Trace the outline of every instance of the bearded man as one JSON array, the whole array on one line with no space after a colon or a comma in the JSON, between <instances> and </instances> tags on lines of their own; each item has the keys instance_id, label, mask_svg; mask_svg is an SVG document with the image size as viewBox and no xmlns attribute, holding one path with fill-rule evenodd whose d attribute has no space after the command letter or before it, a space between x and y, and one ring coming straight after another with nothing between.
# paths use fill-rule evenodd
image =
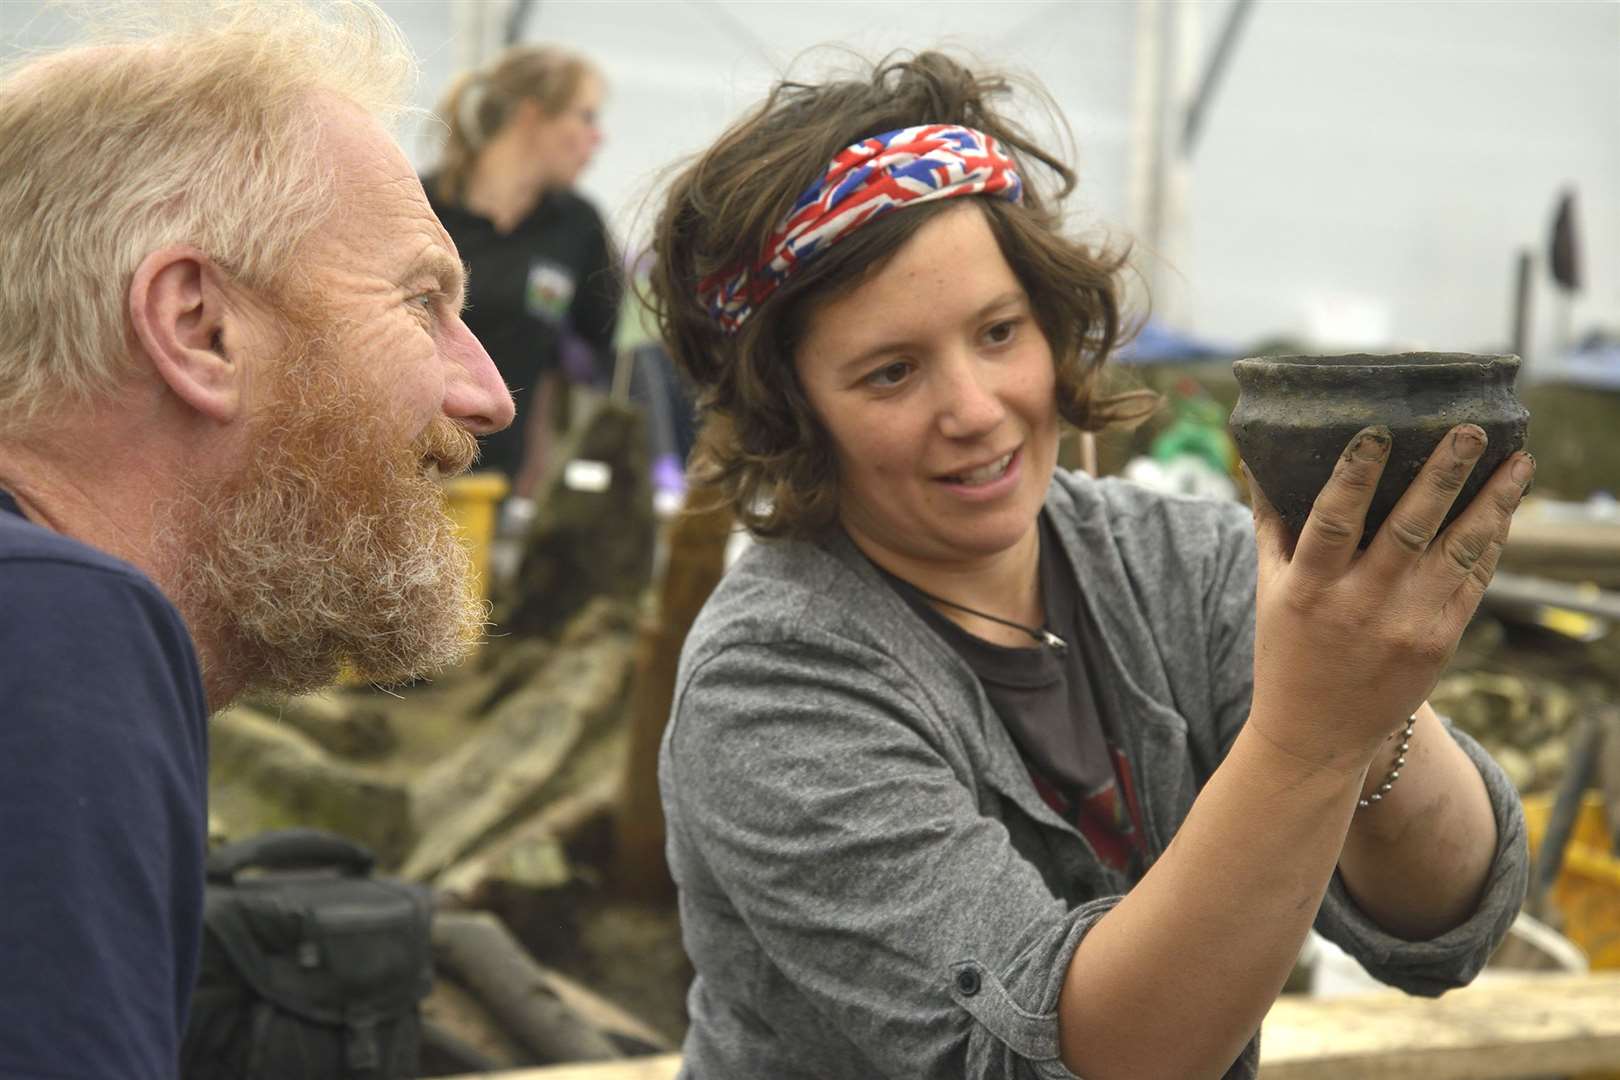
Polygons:
<instances>
[{"instance_id":1,"label":"bearded man","mask_svg":"<svg viewBox=\"0 0 1620 1080\"><path fill-rule=\"evenodd\" d=\"M479 635L484 614L437 482L473 461L476 437L510 424L512 401L489 358L461 321L462 263L388 130L415 67L394 26L365 0L315 8L268 0L258 4L161 6L161 18L190 20L32 59L0 78L0 824L0 1077L173 1077L199 948L206 824L206 717L249 688L293 692L327 683L344 664L375 680L399 681L458 660Z\"/></svg>"}]
</instances>

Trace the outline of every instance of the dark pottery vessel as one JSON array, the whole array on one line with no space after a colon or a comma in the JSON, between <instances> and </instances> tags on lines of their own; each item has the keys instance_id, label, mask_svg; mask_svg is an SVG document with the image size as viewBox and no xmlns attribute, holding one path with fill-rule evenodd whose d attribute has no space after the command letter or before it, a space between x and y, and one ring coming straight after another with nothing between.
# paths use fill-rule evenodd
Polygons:
<instances>
[{"instance_id":1,"label":"dark pottery vessel","mask_svg":"<svg viewBox=\"0 0 1620 1080\"><path fill-rule=\"evenodd\" d=\"M1496 468L1525 442L1529 415L1512 388L1519 366L1518 357L1453 353L1411 353L1390 355L1288 356L1243 359L1233 365L1240 394L1228 425L1244 462L1289 528L1297 537L1319 492L1353 436L1368 425L1388 426L1394 441L1367 517L1361 544L1365 547L1446 433L1457 424L1471 422L1485 430L1489 442L1445 520L1449 525Z\"/></svg>"}]
</instances>

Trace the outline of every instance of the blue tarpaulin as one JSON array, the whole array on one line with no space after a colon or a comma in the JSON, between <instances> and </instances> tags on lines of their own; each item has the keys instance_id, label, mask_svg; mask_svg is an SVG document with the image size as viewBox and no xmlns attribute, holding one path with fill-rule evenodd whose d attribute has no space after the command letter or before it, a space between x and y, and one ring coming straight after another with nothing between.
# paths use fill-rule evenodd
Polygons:
<instances>
[{"instance_id":1,"label":"blue tarpaulin","mask_svg":"<svg viewBox=\"0 0 1620 1080\"><path fill-rule=\"evenodd\" d=\"M1115 353L1112 358L1126 364L1172 363L1213 359L1227 359L1242 355L1239 350L1227 344L1199 338L1171 328L1156 320L1150 319L1133 339Z\"/></svg>"}]
</instances>

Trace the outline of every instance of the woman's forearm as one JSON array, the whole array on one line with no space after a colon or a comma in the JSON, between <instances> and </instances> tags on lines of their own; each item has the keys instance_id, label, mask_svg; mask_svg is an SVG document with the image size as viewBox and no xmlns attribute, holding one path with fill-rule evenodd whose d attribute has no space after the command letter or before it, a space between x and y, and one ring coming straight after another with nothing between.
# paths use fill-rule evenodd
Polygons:
<instances>
[{"instance_id":1,"label":"woman's forearm","mask_svg":"<svg viewBox=\"0 0 1620 1080\"><path fill-rule=\"evenodd\" d=\"M1431 938L1464 922L1475 911L1498 846L1495 817L1485 784L1473 762L1450 736L1427 703L1421 709L1400 778L1380 802L1356 812L1338 866L1346 887L1360 909L1390 933L1413 941ZM1395 747L1389 747L1373 761L1364 790L1374 790L1391 766Z\"/></svg>"},{"instance_id":2,"label":"woman's forearm","mask_svg":"<svg viewBox=\"0 0 1620 1080\"><path fill-rule=\"evenodd\" d=\"M1363 768L1352 761L1335 770L1301 760L1268 739L1258 724L1246 724L1227 757L1206 784L1167 850L1131 892L1090 930L1073 955L1059 1002L1061 1055L1070 1070L1091 1080L1119 1077L1219 1077L1240 1054L1284 984L1317 911L1340 854L1362 784Z\"/></svg>"},{"instance_id":3,"label":"woman's forearm","mask_svg":"<svg viewBox=\"0 0 1620 1080\"><path fill-rule=\"evenodd\" d=\"M1258 553L1253 706L1231 750L1204 786L1169 848L1135 888L1084 936L1069 963L1059 1004L1060 1053L1071 1070L1092 1080L1142 1076L1221 1076L1276 999L1341 858L1353 894L1383 926L1417 935L1455 925L1472 910L1495 848L1490 806L1475 769L1427 711L1395 798L1357 815L1357 803L1376 763L1389 762L1387 736L1433 685L1490 579L1533 465L1526 456L1510 458L1442 535L1440 524L1487 442L1483 430L1460 424L1432 455L1363 553L1357 543L1392 442L1388 429L1367 428L1347 446L1298 536L1290 536L1259 486L1252 485ZM1427 875L1421 898L1405 891ZM1428 784L1410 783L1428 768Z\"/></svg>"}]
</instances>

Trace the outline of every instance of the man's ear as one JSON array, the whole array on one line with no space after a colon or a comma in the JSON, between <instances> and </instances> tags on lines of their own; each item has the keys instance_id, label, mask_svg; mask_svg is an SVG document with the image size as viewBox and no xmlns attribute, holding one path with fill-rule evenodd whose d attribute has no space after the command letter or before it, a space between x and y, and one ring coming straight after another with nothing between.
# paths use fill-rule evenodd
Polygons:
<instances>
[{"instance_id":1,"label":"man's ear","mask_svg":"<svg viewBox=\"0 0 1620 1080\"><path fill-rule=\"evenodd\" d=\"M233 355L241 344L236 332L227 341L227 322L235 332L241 326L231 305L236 298L219 267L205 254L189 245L172 245L147 254L133 275L128 298L133 333L159 376L178 397L200 413L221 424L232 422L241 408L245 372L241 356Z\"/></svg>"}]
</instances>

